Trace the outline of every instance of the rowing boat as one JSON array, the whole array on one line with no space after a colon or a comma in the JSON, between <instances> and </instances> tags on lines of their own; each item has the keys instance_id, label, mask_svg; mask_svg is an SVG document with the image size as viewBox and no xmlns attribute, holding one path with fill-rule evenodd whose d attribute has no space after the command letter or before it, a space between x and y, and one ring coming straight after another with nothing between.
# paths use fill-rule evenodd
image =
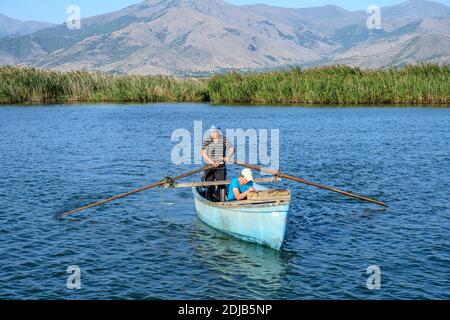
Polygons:
<instances>
[{"instance_id":1,"label":"rowing boat","mask_svg":"<svg viewBox=\"0 0 450 320\"><path fill-rule=\"evenodd\" d=\"M290 195L277 198L273 197L265 200L249 200L226 202L215 202L211 201L206 198L207 188L203 186L197 186L192 188L197 214L200 220L211 227L230 235L238 239L267 246L276 250L280 250L284 241L289 208L291 199ZM254 184L256 191L269 190L258 184Z\"/></svg>"}]
</instances>

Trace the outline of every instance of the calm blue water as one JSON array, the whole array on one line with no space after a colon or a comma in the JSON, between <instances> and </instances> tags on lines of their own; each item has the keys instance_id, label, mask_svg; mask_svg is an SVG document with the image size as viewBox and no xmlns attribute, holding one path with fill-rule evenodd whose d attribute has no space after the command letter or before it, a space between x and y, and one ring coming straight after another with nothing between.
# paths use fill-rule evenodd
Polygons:
<instances>
[{"instance_id":1,"label":"calm blue water","mask_svg":"<svg viewBox=\"0 0 450 320\"><path fill-rule=\"evenodd\" d=\"M150 105L146 106L82 105L80 106L0 107L0 299L211 299L450 299L450 293L450 190L450 109L388 108L229 107L202 105ZM172 131L177 128L192 129L194 120L203 120L206 126L217 122L226 128L279 128L281 135L281 169L287 173L385 201L391 206L386 209L300 184L285 182L285 186L293 191L293 201L284 249L280 252L232 239L205 226L197 219L190 190L151 190L77 215L79 222L58 219L58 214L159 180L166 175L175 175L198 167L194 166L173 167L170 161ZM366 270L369 265L379 265L381 269L381 290L368 291ZM71 291L66 288L68 265L78 265L81 269L81 290Z\"/></svg>"}]
</instances>

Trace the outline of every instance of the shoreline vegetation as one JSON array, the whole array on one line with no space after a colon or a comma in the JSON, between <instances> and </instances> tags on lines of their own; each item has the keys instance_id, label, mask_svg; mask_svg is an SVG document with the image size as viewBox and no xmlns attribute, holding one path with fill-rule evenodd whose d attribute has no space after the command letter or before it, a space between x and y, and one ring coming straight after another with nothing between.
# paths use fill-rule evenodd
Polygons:
<instances>
[{"instance_id":1,"label":"shoreline vegetation","mask_svg":"<svg viewBox=\"0 0 450 320\"><path fill-rule=\"evenodd\" d=\"M317 67L306 69L295 67L288 70L257 73L243 73L233 72L208 78L179 78L167 76L150 76L118 75L81 71L61 72L35 68L7 66L0 67L0 104L41 104L64 103L133 103L172 102L198 102L234 104L297 104L362 105L402 104L417 105L429 104L450 105L450 65L421 64L397 68L366 70L344 66Z\"/></svg>"}]
</instances>

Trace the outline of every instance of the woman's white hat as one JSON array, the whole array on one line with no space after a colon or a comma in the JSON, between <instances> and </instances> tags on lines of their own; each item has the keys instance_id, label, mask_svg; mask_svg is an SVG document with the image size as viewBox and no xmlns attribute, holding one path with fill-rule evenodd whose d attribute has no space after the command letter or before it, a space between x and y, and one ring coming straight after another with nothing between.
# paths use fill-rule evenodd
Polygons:
<instances>
[{"instance_id":1,"label":"woman's white hat","mask_svg":"<svg viewBox=\"0 0 450 320\"><path fill-rule=\"evenodd\" d=\"M246 178L249 182L254 180L252 172L252 170L247 168L243 170L241 174L242 174L242 176Z\"/></svg>"}]
</instances>

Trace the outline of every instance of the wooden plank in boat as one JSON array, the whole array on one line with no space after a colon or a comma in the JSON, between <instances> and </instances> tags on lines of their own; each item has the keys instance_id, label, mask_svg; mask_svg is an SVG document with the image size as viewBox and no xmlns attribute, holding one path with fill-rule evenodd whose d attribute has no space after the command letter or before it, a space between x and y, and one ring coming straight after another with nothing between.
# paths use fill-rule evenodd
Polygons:
<instances>
[{"instance_id":1,"label":"wooden plank in boat","mask_svg":"<svg viewBox=\"0 0 450 320\"><path fill-rule=\"evenodd\" d=\"M228 185L231 183L231 179L226 181L221 181L201 182L181 183L175 185L175 188L183 188L202 187L216 186L223 185ZM281 179L274 177L270 177L272 178L259 178L254 180L254 182L258 184L267 183L276 183L281 181Z\"/></svg>"},{"instance_id":2,"label":"wooden plank in boat","mask_svg":"<svg viewBox=\"0 0 450 320\"><path fill-rule=\"evenodd\" d=\"M220 202L214 203L214 204L226 207L230 207L248 205L270 204L280 204L289 203L291 199L282 198L284 199L261 200L263 201L245 200L226 202Z\"/></svg>"}]
</instances>

